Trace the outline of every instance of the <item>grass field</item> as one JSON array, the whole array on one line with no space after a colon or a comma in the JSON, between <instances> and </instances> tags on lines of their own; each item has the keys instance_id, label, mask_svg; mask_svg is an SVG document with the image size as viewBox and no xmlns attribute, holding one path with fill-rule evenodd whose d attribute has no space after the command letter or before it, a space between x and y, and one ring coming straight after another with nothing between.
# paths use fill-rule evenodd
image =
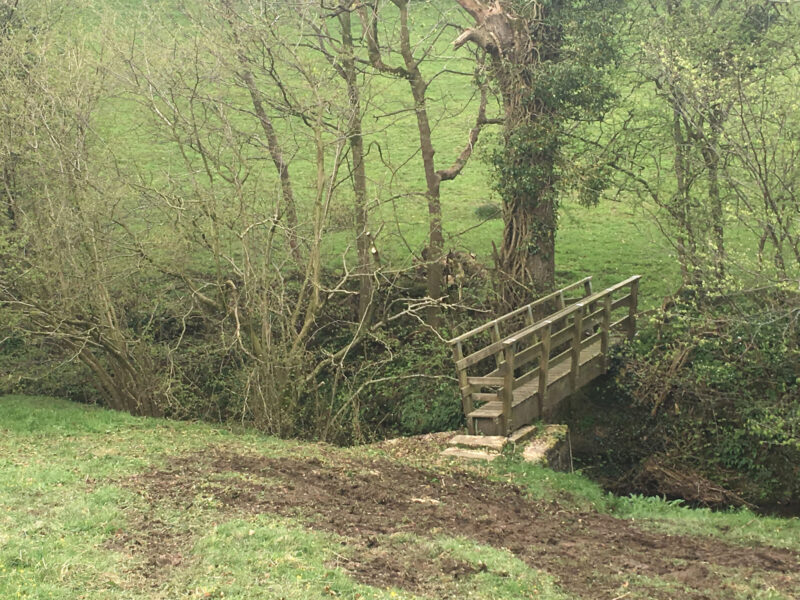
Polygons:
<instances>
[{"instance_id":1,"label":"grass field","mask_svg":"<svg viewBox=\"0 0 800 600\"><path fill-rule=\"evenodd\" d=\"M344 450L327 446L283 441L204 425L142 419L50 398L0 397L0 597L37 599L252 598L478 598L495 599L638 598L791 599L800 595L800 521L755 516L749 512L715 513L684 508L654 499L610 497L582 476L554 473L509 455L487 467L447 463L437 455L439 437L414 439Z\"/></svg>"},{"instance_id":2,"label":"grass field","mask_svg":"<svg viewBox=\"0 0 800 600\"><path fill-rule=\"evenodd\" d=\"M428 227L424 180L412 100L406 80L380 76L365 80L363 93L365 143L368 149L367 166L373 231L381 231L377 244L385 261L395 267L412 264L409 248L418 256L425 245ZM674 254L651 219L631 203L608 200L588 209L566 196L562 201L556 260L558 284L567 284L588 274L595 275L597 287L609 285L636 273L645 276L640 301L645 308L660 304L662 297L675 290L680 280ZM432 81L428 94L428 108L432 122L437 168L448 167L461 151L475 117L476 91L470 77L461 75L433 76L444 69L470 73L475 66L468 52L452 50L449 29L438 39L431 57L420 67ZM469 164L459 178L441 185L445 248L473 252L486 264L491 264L492 242L499 243L502 235L502 220L483 221L474 213L480 205L500 203L491 188L491 173L485 159L496 141L497 128L487 127ZM104 102L98 120L100 132L120 165L152 178L151 184L167 188L167 176L180 179L183 163L177 148L152 127L154 115L122 93ZM177 49L180 58L166 60L174 35L188 45L192 27L174 16L172 2L158 2L150 12L142 13L137 3L98 3L98 9L112 25L105 43L123 48L134 38L153 63L155 76L183 64L189 71L191 48ZM290 119L275 119L286 155L292 157L291 166L303 222L308 219L314 183L313 151L310 131ZM352 191L345 185L339 187L331 212L324 259L331 268L340 268L342 252L354 243L348 225L351 221ZM412 6L413 30L417 42L434 31L437 21L466 22L452 2L428 2ZM208 89L244 115L249 111L247 94L227 76ZM263 155L250 158L265 166L250 178L254 199L277 193L275 176ZM392 40L394 10L386 9L385 39ZM247 117L234 117L243 130L257 131L258 125ZM307 94L288 72L289 85L298 84L298 95ZM270 82L264 81L261 86L271 94ZM490 117L500 109L490 104ZM151 235L164 237L158 227ZM398 55L390 55L387 60L398 62ZM331 85L341 85L332 75ZM325 79L325 64L319 76Z\"/></svg>"}]
</instances>

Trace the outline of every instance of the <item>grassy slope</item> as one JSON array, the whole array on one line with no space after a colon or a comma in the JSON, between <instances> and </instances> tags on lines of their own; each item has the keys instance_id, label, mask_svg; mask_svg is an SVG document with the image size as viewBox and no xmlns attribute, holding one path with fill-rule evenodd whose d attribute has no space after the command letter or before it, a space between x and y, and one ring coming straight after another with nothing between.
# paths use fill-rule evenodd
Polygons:
<instances>
[{"instance_id":1,"label":"grassy slope","mask_svg":"<svg viewBox=\"0 0 800 600\"><path fill-rule=\"evenodd\" d=\"M261 513L228 515L220 511L212 493L199 487L189 508L181 511L162 503L147 505L148 497L124 484L130 476L162 467L173 458L214 447L241 454L308 459L319 455L335 461L373 456L381 451L368 448L346 450L282 441L247 433L235 433L211 426L143 419L48 398L4 397L0 399L0 598L289 598L413 598L413 594L396 588L358 584L339 565L350 552L335 534L307 529L300 519ZM655 500L610 498L580 475L557 474L510 459L500 461L486 475L523 486L535 497L561 499L576 510L610 512L666 533L708 534L746 545L762 543L800 550L800 521L758 517L746 512L723 514L689 510ZM453 580L432 595L500 599L533 598L556 599L569 597L554 584L551 576L532 569L508 552L440 534L422 539L393 538L399 553L412 541L417 552L433 561L445 557L481 568ZM134 528L134 520L146 514L150 536L162 531L177 531L185 543L183 559L156 578L149 576L145 555L112 542ZM741 598L788 598L757 582L743 585ZM636 580L621 591L636 592ZM150 541L145 537L138 548L146 550Z\"/></svg>"},{"instance_id":2,"label":"grassy slope","mask_svg":"<svg viewBox=\"0 0 800 600\"><path fill-rule=\"evenodd\" d=\"M379 76L364 90L365 118L365 138L370 145L367 167L371 197L378 200L371 213L372 229L382 231L378 244L385 261L397 265L409 265L408 246L418 255L426 243L428 226L419 143L408 82ZM679 276L673 253L655 225L639 210L624 202L605 201L595 208L585 208L568 198L563 199L556 258L558 283L567 284L588 274L595 275L597 289L638 273L647 277L640 298L645 309L660 303L662 297L677 287ZM456 180L442 184L443 223L447 249L475 252L484 263L491 264L492 242L499 243L502 235L502 220L480 221L474 210L483 204L500 202L491 188L490 170L484 159L494 143L497 128L487 127L468 166ZM446 32L437 42L438 55L422 63L423 72L433 80L429 90L429 108L438 168L448 167L459 154L474 122L475 90L469 77L452 75L433 78L443 67L469 73L473 68L469 53L452 51L451 35ZM129 163L160 181L164 170L182 168L176 149L169 143L155 139L148 125L153 118L128 100L116 99L106 102L99 118L99 127L122 163ZM304 157L312 155L308 131L281 119L275 123L279 129L288 127L283 139L285 154L299 157L291 166L302 214L312 197L313 167ZM325 263L338 269L344 249L352 244L352 233L347 230L352 192L342 185L333 206ZM415 5L412 17L414 35L423 37L433 30L440 18L459 23L465 18L452 3L440 2ZM137 21L138 5L103 0L107 13L121 15L111 32L125 46ZM166 28L171 18L168 1L153 13L158 21L160 15ZM268 168L260 174L267 193L274 188L273 174ZM391 39L393 10L386 8L387 39ZM247 107L247 98L238 89L227 93ZM145 28L137 33L137 38L156 35ZM384 159L396 169L393 176L382 163ZM377 119L377 115L400 111L391 118ZM489 107L493 115L498 107Z\"/></svg>"},{"instance_id":3,"label":"grassy slope","mask_svg":"<svg viewBox=\"0 0 800 600\"><path fill-rule=\"evenodd\" d=\"M377 244L387 266L410 265L409 247L418 257L426 242L428 223L417 129L407 82L378 76L364 84L363 94L365 139L368 147L367 170L372 202L371 229L381 231ZM556 253L557 281L563 285L590 274L595 276L597 289L637 273L644 276L639 302L644 310L661 304L662 298L677 289L680 279L674 252L651 218L624 194L621 201L604 200L595 208L580 207L571 197L563 198ZM469 73L474 67L466 50L452 50L452 30L446 30L437 40L435 53L420 66L426 76L433 79L427 95L438 169L449 166L461 150L474 121L475 91L471 78L451 74L433 78L444 68ZM497 128L487 126L463 175L442 185L443 225L447 249L472 251L487 264L491 264L492 242L500 243L503 222L496 220L481 223L474 210L483 204L500 202L491 188L491 173L485 159L496 140ZM183 167L175 146L155 136L150 125L154 118L127 98L107 99L97 119L100 132L121 165L135 165L136 170L162 186L166 171L181 174ZM126 49L134 38L159 62L171 43L162 41L179 30L191 34L188 23L175 15L175 0L162 0L151 5L143 13L141 3L130 0L100 0L90 21L108 19L107 43ZM309 130L287 119L276 119L285 155L296 157L291 166L302 220L310 205L314 180ZM331 212L324 259L331 268L341 267L341 255L348 247L352 254L352 193L345 184L339 188ZM412 5L412 31L418 43L435 31L439 20L467 24L463 11L450 1L419 2ZM748 280L757 269L754 249L757 241L731 216L727 225L727 248L732 257L731 274ZM275 174L267 168L257 170L250 184L259 188L253 197L270 199L277 191ZM645 112L660 110L649 89L642 87L628 103ZM214 90L233 104L248 109L247 94L226 84L230 87ZM394 41L396 11L384 6L384 41ZM661 175L666 197L670 192L668 151ZM243 129L258 131L256 123L242 119ZM490 116L495 116L499 108L490 104ZM151 235L159 239L163 234L156 228ZM265 90L273 89L268 81L261 81ZM387 59L396 63L400 57L391 54ZM383 164L384 160L393 167L394 174ZM250 157L259 164L263 156ZM656 181L656 172L645 174ZM330 69L324 62L323 73Z\"/></svg>"}]
</instances>

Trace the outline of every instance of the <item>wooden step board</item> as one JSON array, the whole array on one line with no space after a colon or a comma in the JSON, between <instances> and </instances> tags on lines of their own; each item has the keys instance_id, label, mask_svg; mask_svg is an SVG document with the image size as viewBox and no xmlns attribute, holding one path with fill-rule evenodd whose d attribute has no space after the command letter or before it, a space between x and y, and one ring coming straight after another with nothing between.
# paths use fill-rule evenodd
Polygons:
<instances>
[{"instance_id":1,"label":"wooden step board","mask_svg":"<svg viewBox=\"0 0 800 600\"><path fill-rule=\"evenodd\" d=\"M472 460L480 460L490 462L497 458L500 454L496 452L492 452L483 450L473 450L456 447L448 447L440 453L443 455L452 458L458 458Z\"/></svg>"},{"instance_id":2,"label":"wooden step board","mask_svg":"<svg viewBox=\"0 0 800 600\"><path fill-rule=\"evenodd\" d=\"M456 435L449 441L449 445L471 448L478 448L501 451L509 439L503 436L485 436L463 435Z\"/></svg>"}]
</instances>

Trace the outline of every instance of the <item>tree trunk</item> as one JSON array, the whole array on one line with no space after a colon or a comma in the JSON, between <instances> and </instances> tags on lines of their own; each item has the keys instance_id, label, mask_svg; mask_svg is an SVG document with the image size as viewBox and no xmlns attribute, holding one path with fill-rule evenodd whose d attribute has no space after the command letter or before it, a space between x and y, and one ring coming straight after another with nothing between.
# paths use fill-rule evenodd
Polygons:
<instances>
[{"instance_id":1,"label":"tree trunk","mask_svg":"<svg viewBox=\"0 0 800 600\"><path fill-rule=\"evenodd\" d=\"M708 193L712 231L713 245L713 258L715 274L719 281L724 277L724 212L719 183L719 165L720 161L719 144L721 124L718 118L715 116L710 119L710 134L705 137L705 142L702 147L702 152L708 179Z\"/></svg>"},{"instance_id":2,"label":"tree trunk","mask_svg":"<svg viewBox=\"0 0 800 600\"><path fill-rule=\"evenodd\" d=\"M695 215L692 209L689 169L688 143L682 124L682 108L674 97L671 101L673 113L673 120L672 133L674 153L674 169L676 184L676 191L669 210L676 229L676 245L683 285L691 289L702 283L702 279L699 271L694 223Z\"/></svg>"},{"instance_id":3,"label":"tree trunk","mask_svg":"<svg viewBox=\"0 0 800 600\"><path fill-rule=\"evenodd\" d=\"M504 102L504 148L495 155L497 187L503 200L505 226L501 247L495 258L501 277L500 297L503 304L509 307L530 297L553 288L555 268L555 236L557 225L557 207L555 162L559 147L558 136L560 125L558 116L536 100L536 90L531 75L542 61L554 58L560 50L561 34L557 27L545 27L543 7L535 7L524 17L498 2L490 6L476 0L456 0L475 20L476 26L465 31L454 42L456 49L469 41L483 48L492 58L492 74L500 89ZM547 37L546 50L540 42Z\"/></svg>"},{"instance_id":4,"label":"tree trunk","mask_svg":"<svg viewBox=\"0 0 800 600\"><path fill-rule=\"evenodd\" d=\"M13 168L8 165L3 165L3 172L2 189L0 189L0 198L4 198L5 210L8 222L8 226L11 231L17 230L18 221L15 198L16 194L15 189L15 172Z\"/></svg>"},{"instance_id":5,"label":"tree trunk","mask_svg":"<svg viewBox=\"0 0 800 600\"><path fill-rule=\"evenodd\" d=\"M359 298L358 319L369 325L370 317L369 313L372 298L373 276L371 249L371 242L368 229L367 186L362 127L360 94L355 63L350 10L345 10L338 15L342 34L342 73L347 84L350 113L348 125L348 135L352 160L352 174L355 199L355 230L358 260Z\"/></svg>"},{"instance_id":6,"label":"tree trunk","mask_svg":"<svg viewBox=\"0 0 800 600\"><path fill-rule=\"evenodd\" d=\"M302 261L297 236L298 223L297 210L289 168L286 162L272 122L265 109L261 94L250 66L250 59L245 53L235 22L235 12L230 0L224 0L225 16L231 29L231 34L236 46L236 53L237 59L242 69L238 75L244 83L251 98L252 105L266 139L268 152L277 171L279 176L286 219L286 231L287 241L291 255L299 268Z\"/></svg>"},{"instance_id":7,"label":"tree trunk","mask_svg":"<svg viewBox=\"0 0 800 600\"><path fill-rule=\"evenodd\" d=\"M440 174L436 172L434 159L435 151L432 142L431 131L426 104L427 83L420 72L419 63L413 56L408 25L408 3L404 0L394 0L400 11L401 29L401 53L403 57L415 105L415 112L418 128L421 152L426 182L426 195L429 217L429 240L427 256L427 286L428 296L433 299L438 299L442 296L443 274L443 266L442 262L444 242L442 227L442 216L440 200ZM428 316L429 321L433 326L438 323L439 310L432 306Z\"/></svg>"},{"instance_id":8,"label":"tree trunk","mask_svg":"<svg viewBox=\"0 0 800 600\"><path fill-rule=\"evenodd\" d=\"M455 179L462 171L472 153L486 119L486 88L482 86L480 103L476 123L469 133L468 142L454 163L446 169L436 170L435 153L426 102L428 83L420 69L420 65L428 51L424 51L423 58L416 59L409 29L408 0L391 0L400 13L400 49L404 66L390 66L383 61L378 37L377 4L359 3L358 10L361 17L365 40L367 44L370 64L380 72L405 79L409 82L413 98L426 183L426 196L429 218L428 246L423 253L427 268L427 293L430 298L437 300L443 296L444 254L444 242L440 196L441 182ZM439 307L435 304L430 307L427 316L428 322L434 326L438 324L440 315Z\"/></svg>"},{"instance_id":9,"label":"tree trunk","mask_svg":"<svg viewBox=\"0 0 800 600\"><path fill-rule=\"evenodd\" d=\"M546 155L523 156L524 164L516 165L506 153L506 159L511 161L507 168L515 169L519 166L525 169L535 165L541 176L534 184L527 194L507 194L503 202L504 225L503 237L498 257L498 266L505 281L500 290L502 302L508 307L517 304L532 293L540 294L553 288L555 280L555 241L557 222L556 199L552 185L553 177L553 157ZM508 138L507 145L513 145L513 141Z\"/></svg>"}]
</instances>

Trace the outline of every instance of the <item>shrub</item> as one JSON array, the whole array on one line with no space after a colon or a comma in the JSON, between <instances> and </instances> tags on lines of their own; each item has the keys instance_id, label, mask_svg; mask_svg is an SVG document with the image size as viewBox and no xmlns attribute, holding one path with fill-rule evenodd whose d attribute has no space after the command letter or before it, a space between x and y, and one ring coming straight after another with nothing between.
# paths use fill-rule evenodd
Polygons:
<instances>
[{"instance_id":1,"label":"shrub","mask_svg":"<svg viewBox=\"0 0 800 600\"><path fill-rule=\"evenodd\" d=\"M618 381L636 407L646 409L652 419L642 433L648 448L657 448L660 460L670 466L690 468L757 503L794 502L800 497L800 352L798 348L800 296L778 288L756 293L737 293L722 295L701 306L680 304L655 318L630 349Z\"/></svg>"}]
</instances>

